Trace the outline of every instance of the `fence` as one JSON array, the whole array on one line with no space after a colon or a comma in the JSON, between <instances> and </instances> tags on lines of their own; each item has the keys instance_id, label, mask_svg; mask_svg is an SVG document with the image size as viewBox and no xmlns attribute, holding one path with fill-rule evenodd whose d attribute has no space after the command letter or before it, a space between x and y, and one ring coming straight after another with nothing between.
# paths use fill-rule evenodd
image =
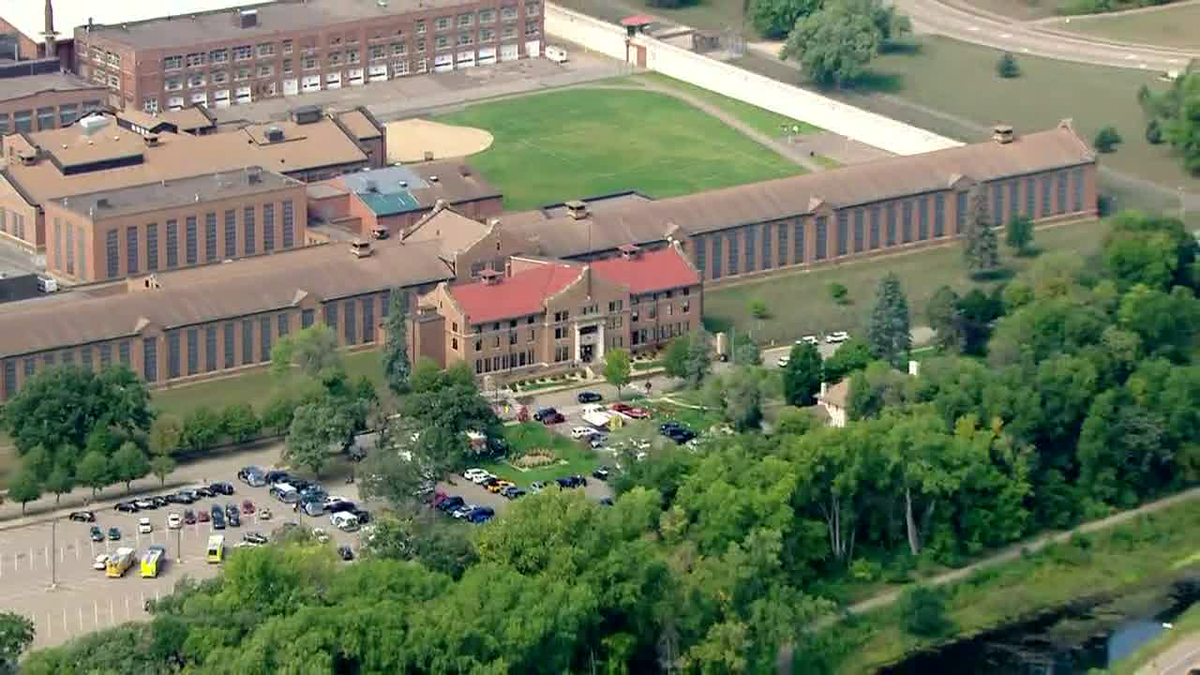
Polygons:
<instances>
[{"instance_id":1,"label":"fence","mask_svg":"<svg viewBox=\"0 0 1200 675\"><path fill-rule=\"evenodd\" d=\"M811 123L832 132L895 154L910 155L961 145L956 141L933 133L740 68L663 42L642 33L630 38L622 27L546 2L545 28L548 33L613 58L627 60L627 49L645 49L645 64L648 69L791 118Z\"/></svg>"}]
</instances>

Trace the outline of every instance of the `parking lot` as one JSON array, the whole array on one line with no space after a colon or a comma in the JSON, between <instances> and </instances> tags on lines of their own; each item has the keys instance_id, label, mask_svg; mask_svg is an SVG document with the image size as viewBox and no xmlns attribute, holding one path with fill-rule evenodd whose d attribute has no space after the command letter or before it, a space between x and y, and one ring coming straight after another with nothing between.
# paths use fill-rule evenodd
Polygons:
<instances>
[{"instance_id":1,"label":"parking lot","mask_svg":"<svg viewBox=\"0 0 1200 675\"><path fill-rule=\"evenodd\" d=\"M57 645L76 635L146 617L145 602L170 593L177 581L185 576L201 579L216 575L219 565L204 562L209 534L224 534L226 556L234 555L244 533L257 532L267 535L288 520L308 528L321 527L331 538L330 546L350 545L357 554L359 534L343 532L331 526L327 516L309 517L293 512L292 508L268 496L268 487L253 488L230 476L217 478L234 484L235 494L202 499L191 505L172 504L167 507L125 514L110 508L95 512L96 523L73 522L64 517L58 521L0 532L0 607L29 616L37 628L35 647ZM167 528L168 514L211 509L213 503L239 505L246 499L253 501L255 513L243 515L240 526L213 531L211 521L184 525L178 529ZM139 558L121 578L112 578L91 566L98 555L112 553L122 546L133 548ZM157 578L141 578L140 555L153 545L163 546L168 553ZM331 483L324 487L329 493L359 502L357 486ZM138 534L138 520L149 517L153 530L148 534ZM93 542L89 532L94 524L105 533L104 541ZM272 518L260 521L257 511L264 506L272 512ZM122 534L119 540L109 540L108 529L117 526ZM51 589L52 575L57 584Z\"/></svg>"}]
</instances>

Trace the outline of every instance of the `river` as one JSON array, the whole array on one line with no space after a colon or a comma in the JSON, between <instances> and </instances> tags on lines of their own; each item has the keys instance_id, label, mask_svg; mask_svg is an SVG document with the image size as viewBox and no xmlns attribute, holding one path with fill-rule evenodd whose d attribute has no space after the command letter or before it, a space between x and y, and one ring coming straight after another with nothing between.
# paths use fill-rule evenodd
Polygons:
<instances>
[{"instance_id":1,"label":"river","mask_svg":"<svg viewBox=\"0 0 1200 675\"><path fill-rule=\"evenodd\" d=\"M960 675L1085 675L1089 670L1108 668L1168 628L1164 626L1200 599L1200 584L1190 580L1135 590L1112 600L1085 601L1044 614L1036 618L1004 627L933 650L916 654L899 663L879 671L883 675L921 675L948 673Z\"/></svg>"}]
</instances>

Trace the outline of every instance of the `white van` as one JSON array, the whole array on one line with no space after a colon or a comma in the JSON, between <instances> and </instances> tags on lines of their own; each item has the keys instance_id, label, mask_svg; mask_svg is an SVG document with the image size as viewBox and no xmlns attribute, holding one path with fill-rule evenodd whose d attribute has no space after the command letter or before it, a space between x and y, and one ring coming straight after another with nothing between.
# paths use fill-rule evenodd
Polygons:
<instances>
[{"instance_id":1,"label":"white van","mask_svg":"<svg viewBox=\"0 0 1200 675\"><path fill-rule=\"evenodd\" d=\"M58 291L59 289L57 280L51 277L37 276L37 285L40 292L45 293L53 293Z\"/></svg>"},{"instance_id":2,"label":"white van","mask_svg":"<svg viewBox=\"0 0 1200 675\"><path fill-rule=\"evenodd\" d=\"M568 59L567 51L564 47L555 45L547 45L544 51L546 58L557 63L566 63Z\"/></svg>"},{"instance_id":3,"label":"white van","mask_svg":"<svg viewBox=\"0 0 1200 675\"><path fill-rule=\"evenodd\" d=\"M331 524L340 530L348 532L357 530L359 525L357 517L352 513L344 512L333 513L330 517Z\"/></svg>"}]
</instances>

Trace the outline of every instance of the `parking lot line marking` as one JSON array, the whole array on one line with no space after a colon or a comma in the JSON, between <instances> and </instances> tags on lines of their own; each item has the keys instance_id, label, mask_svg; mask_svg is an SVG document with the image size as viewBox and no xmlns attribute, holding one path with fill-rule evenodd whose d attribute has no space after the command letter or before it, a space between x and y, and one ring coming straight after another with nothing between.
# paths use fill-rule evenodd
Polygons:
<instances>
[{"instance_id":1,"label":"parking lot line marking","mask_svg":"<svg viewBox=\"0 0 1200 675\"><path fill-rule=\"evenodd\" d=\"M81 633L83 630L83 611L82 606L80 606L78 615L79 621L79 629ZM65 615L65 608L64 613Z\"/></svg>"},{"instance_id":2,"label":"parking lot line marking","mask_svg":"<svg viewBox=\"0 0 1200 675\"><path fill-rule=\"evenodd\" d=\"M34 551L33 547L30 547L29 552L30 570L34 570Z\"/></svg>"},{"instance_id":3,"label":"parking lot line marking","mask_svg":"<svg viewBox=\"0 0 1200 675\"><path fill-rule=\"evenodd\" d=\"M63 610L63 630L65 636L69 631L67 623L67 611L64 606Z\"/></svg>"},{"instance_id":4,"label":"parking lot line marking","mask_svg":"<svg viewBox=\"0 0 1200 675\"><path fill-rule=\"evenodd\" d=\"M139 594L141 602L141 606L144 611L146 604L145 596L144 592L140 592Z\"/></svg>"},{"instance_id":5,"label":"parking lot line marking","mask_svg":"<svg viewBox=\"0 0 1200 675\"><path fill-rule=\"evenodd\" d=\"M99 625L98 610L98 601L94 600L94 623L97 629ZM81 632L82 630L82 609L81 611Z\"/></svg>"},{"instance_id":6,"label":"parking lot line marking","mask_svg":"<svg viewBox=\"0 0 1200 675\"><path fill-rule=\"evenodd\" d=\"M47 617L46 628L47 628L46 635L46 639L48 640L52 638L52 629L53 631L51 615L48 610L46 616Z\"/></svg>"},{"instance_id":7,"label":"parking lot line marking","mask_svg":"<svg viewBox=\"0 0 1200 675\"><path fill-rule=\"evenodd\" d=\"M125 597L126 616L128 620L130 617L130 609L129 596L125 596Z\"/></svg>"},{"instance_id":8,"label":"parking lot line marking","mask_svg":"<svg viewBox=\"0 0 1200 675\"><path fill-rule=\"evenodd\" d=\"M110 625L115 624L115 616L113 600L114 599L110 598L109 617Z\"/></svg>"}]
</instances>

